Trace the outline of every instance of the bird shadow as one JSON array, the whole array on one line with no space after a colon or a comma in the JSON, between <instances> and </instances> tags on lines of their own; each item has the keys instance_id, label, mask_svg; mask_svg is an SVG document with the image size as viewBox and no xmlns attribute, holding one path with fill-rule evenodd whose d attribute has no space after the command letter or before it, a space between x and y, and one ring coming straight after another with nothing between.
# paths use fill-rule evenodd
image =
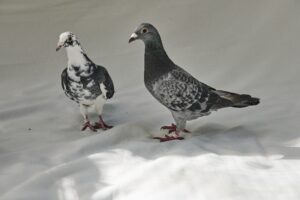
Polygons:
<instances>
[{"instance_id":1,"label":"bird shadow","mask_svg":"<svg viewBox=\"0 0 300 200\"><path fill-rule=\"evenodd\" d=\"M245 126L228 127L218 124L207 124L193 130L191 136L187 135L185 140L166 142L161 143L155 140L153 140L149 133L147 138L140 140L140 142L148 144L142 145L144 150L138 150L137 147L128 145L120 145L120 147L128 150L137 156L140 156L146 159L155 159L166 156L185 156L189 157L207 154L213 154L223 156L261 156L266 158L285 159L300 159L300 148L296 147L289 147L285 145L286 141L300 138L296 133L293 137L288 137L285 141L274 138L270 140L270 134L272 133L261 132ZM269 136L266 140L265 134L269 135ZM262 168L267 167L262 165L260 167ZM258 166L260 164L252 164Z\"/></svg>"}]
</instances>

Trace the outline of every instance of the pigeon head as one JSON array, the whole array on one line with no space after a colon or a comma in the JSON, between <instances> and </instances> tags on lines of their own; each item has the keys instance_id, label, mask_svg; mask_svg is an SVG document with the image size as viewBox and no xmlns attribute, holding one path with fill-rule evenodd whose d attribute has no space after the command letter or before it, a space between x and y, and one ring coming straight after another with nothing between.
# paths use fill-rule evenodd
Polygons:
<instances>
[{"instance_id":1,"label":"pigeon head","mask_svg":"<svg viewBox=\"0 0 300 200\"><path fill-rule=\"evenodd\" d=\"M58 43L56 49L56 51L58 51L63 47L67 47L72 46L79 45L79 43L75 35L71 32L64 32L60 34Z\"/></svg>"},{"instance_id":2,"label":"pigeon head","mask_svg":"<svg viewBox=\"0 0 300 200\"><path fill-rule=\"evenodd\" d=\"M152 25L148 23L141 23L137 28L132 34L130 37L129 42L130 43L134 41L139 39L143 41L145 44L146 45L162 46L162 44L160 36L158 30Z\"/></svg>"}]
</instances>

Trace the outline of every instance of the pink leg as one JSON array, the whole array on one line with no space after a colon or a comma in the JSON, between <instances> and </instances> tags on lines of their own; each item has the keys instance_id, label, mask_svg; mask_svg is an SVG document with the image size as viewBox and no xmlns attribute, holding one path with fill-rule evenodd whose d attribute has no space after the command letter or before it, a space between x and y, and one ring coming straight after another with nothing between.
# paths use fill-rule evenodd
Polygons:
<instances>
[{"instance_id":1,"label":"pink leg","mask_svg":"<svg viewBox=\"0 0 300 200\"><path fill-rule=\"evenodd\" d=\"M99 117L99 122L95 123L94 128L97 129L101 129L105 130L113 128L113 126L110 126L106 124L103 120L101 114Z\"/></svg>"}]
</instances>

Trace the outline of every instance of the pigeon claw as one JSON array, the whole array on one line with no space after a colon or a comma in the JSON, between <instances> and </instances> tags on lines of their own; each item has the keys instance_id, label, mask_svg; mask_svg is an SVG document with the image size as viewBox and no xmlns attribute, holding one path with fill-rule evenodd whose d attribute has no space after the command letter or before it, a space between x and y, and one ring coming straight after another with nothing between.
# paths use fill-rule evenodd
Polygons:
<instances>
[{"instance_id":1,"label":"pigeon claw","mask_svg":"<svg viewBox=\"0 0 300 200\"><path fill-rule=\"evenodd\" d=\"M153 139L159 139L161 143L162 142L165 142L175 140L184 140L184 138L179 136L174 137L176 136L171 136L165 135L165 137L153 137Z\"/></svg>"},{"instance_id":2,"label":"pigeon claw","mask_svg":"<svg viewBox=\"0 0 300 200\"><path fill-rule=\"evenodd\" d=\"M95 132L98 131L89 123L91 122L88 121L84 123L82 129L81 127L81 131L85 131L88 127L91 131Z\"/></svg>"},{"instance_id":3,"label":"pigeon claw","mask_svg":"<svg viewBox=\"0 0 300 200\"><path fill-rule=\"evenodd\" d=\"M138 35L136 33L132 33L132 35L131 35L129 40L128 43L130 43L134 41L138 38Z\"/></svg>"}]
</instances>

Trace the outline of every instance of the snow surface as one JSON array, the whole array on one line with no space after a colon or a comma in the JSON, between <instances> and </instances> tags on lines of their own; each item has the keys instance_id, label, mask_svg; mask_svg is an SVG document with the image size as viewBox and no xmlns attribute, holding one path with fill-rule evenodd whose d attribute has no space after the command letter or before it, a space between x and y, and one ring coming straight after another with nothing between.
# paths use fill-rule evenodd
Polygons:
<instances>
[{"instance_id":1,"label":"snow surface","mask_svg":"<svg viewBox=\"0 0 300 200\"><path fill-rule=\"evenodd\" d=\"M299 127L300 107L299 103L300 93L299 65L300 61L300 2L293 0L226 0L151 1L131 0L124 1L108 0L75 1L65 0L42 1L38 0L1 0L0 5L0 143L0 199L61 200L93 199L133 200L137 199L150 200L210 200L269 199L300 200L300 146ZM194 133L183 141L163 143L150 139L151 135L157 134L161 125L171 124L172 120L170 113L150 96L143 85L143 42L128 43L129 36L140 22L151 22L159 29L167 52L173 60L200 80L216 88L235 92L248 93L261 98L260 106L242 109L225 109L188 123L188 129ZM114 80L117 92L115 96L104 108L104 120L116 127L108 131L95 133L79 131L82 121L77 105L66 98L60 86L60 74L67 63L65 52L54 52L59 34L65 31L72 31L78 36L84 49L95 63L106 66Z\"/></svg>"}]
</instances>

